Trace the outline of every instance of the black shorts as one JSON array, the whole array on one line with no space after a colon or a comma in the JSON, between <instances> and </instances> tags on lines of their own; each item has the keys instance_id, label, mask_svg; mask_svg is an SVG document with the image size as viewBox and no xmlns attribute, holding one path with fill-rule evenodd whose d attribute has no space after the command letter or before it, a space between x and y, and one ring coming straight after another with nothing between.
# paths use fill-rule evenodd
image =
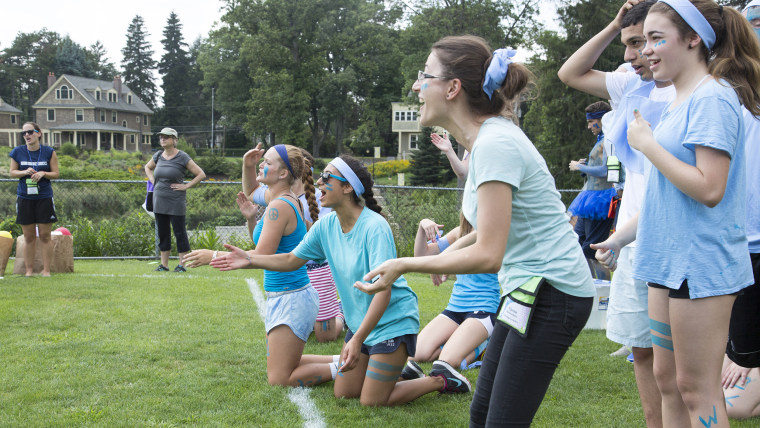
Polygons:
<instances>
[{"instance_id":1,"label":"black shorts","mask_svg":"<svg viewBox=\"0 0 760 428\"><path fill-rule=\"evenodd\" d=\"M17 198L16 209L17 216L16 223L20 225L45 224L53 223L57 221L53 198L39 199L29 199Z\"/></svg>"},{"instance_id":2,"label":"black shorts","mask_svg":"<svg viewBox=\"0 0 760 428\"><path fill-rule=\"evenodd\" d=\"M732 361L741 366L747 368L760 367L760 253L750 253L755 284L741 290L733 306L729 328L729 338L727 348L727 355Z\"/></svg>"},{"instance_id":3,"label":"black shorts","mask_svg":"<svg viewBox=\"0 0 760 428\"><path fill-rule=\"evenodd\" d=\"M383 341L371 346L362 343L361 350L362 353L367 355L382 354L388 354L397 350L402 343L406 343L407 353L408 355L413 357L416 352L416 348L417 334L407 334ZM343 342L348 343L353 336L355 334L348 328Z\"/></svg>"},{"instance_id":4,"label":"black shorts","mask_svg":"<svg viewBox=\"0 0 760 428\"><path fill-rule=\"evenodd\" d=\"M662 289L669 290L668 296L669 298L686 299L690 299L688 283L688 280L684 280L679 289L673 289L663 285L655 283L647 282L647 285L652 288ZM743 291L741 290L734 293L730 293L729 295L737 295Z\"/></svg>"},{"instance_id":5,"label":"black shorts","mask_svg":"<svg viewBox=\"0 0 760 428\"><path fill-rule=\"evenodd\" d=\"M441 314L447 317L456 323L460 325L467 319L472 318L479 319L490 318L491 323L493 326L496 320L496 315L497 314L483 311L463 312L455 312L445 309Z\"/></svg>"}]
</instances>

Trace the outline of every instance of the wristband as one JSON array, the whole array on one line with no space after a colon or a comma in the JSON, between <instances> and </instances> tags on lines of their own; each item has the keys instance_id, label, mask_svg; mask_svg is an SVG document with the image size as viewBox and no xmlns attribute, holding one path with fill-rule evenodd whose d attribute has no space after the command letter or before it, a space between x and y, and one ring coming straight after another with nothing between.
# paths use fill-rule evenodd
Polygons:
<instances>
[{"instance_id":1,"label":"wristband","mask_svg":"<svg viewBox=\"0 0 760 428\"><path fill-rule=\"evenodd\" d=\"M250 254L246 253L246 258L248 262L248 265L251 265L252 263Z\"/></svg>"},{"instance_id":2,"label":"wristband","mask_svg":"<svg viewBox=\"0 0 760 428\"><path fill-rule=\"evenodd\" d=\"M212 260L216 258L218 253L218 252L216 249L213 253L212 258Z\"/></svg>"}]
</instances>

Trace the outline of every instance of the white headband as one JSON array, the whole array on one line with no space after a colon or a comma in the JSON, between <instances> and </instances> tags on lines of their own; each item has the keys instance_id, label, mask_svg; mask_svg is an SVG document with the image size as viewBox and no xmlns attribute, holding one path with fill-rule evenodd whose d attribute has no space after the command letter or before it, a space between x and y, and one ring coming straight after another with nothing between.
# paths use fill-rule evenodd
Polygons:
<instances>
[{"instance_id":1,"label":"white headband","mask_svg":"<svg viewBox=\"0 0 760 428\"><path fill-rule=\"evenodd\" d=\"M336 157L330 163L346 178L353 188L358 197L363 195L365 191L364 187L359 179L352 169L348 165L342 158Z\"/></svg>"}]
</instances>

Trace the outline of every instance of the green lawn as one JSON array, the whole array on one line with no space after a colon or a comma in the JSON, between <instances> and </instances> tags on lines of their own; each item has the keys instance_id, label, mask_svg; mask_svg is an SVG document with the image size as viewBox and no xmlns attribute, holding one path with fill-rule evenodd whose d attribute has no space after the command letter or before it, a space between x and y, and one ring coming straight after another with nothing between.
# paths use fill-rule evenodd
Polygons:
<instances>
[{"instance_id":1,"label":"green lawn","mask_svg":"<svg viewBox=\"0 0 760 428\"><path fill-rule=\"evenodd\" d=\"M138 261L76 261L74 274L58 274L50 278L25 278L9 274L0 283L0 426L228 426L232 425L288 427L302 425L296 406L288 399L288 389L266 385L264 329L245 279L252 276L261 282L261 271L219 273L204 267L185 274L151 272L156 265ZM598 331L585 331L564 359L533 425L540 427L596 426L603 427L643 426L631 363L607 356L618 347ZM308 391L328 427L378 426L390 423L399 427L439 426L466 427L471 396L430 394L400 408L362 408L356 400L335 400L330 383ZM420 298L422 323L427 322L444 308L451 288L450 284L435 288L421 274L407 277ZM339 344L319 344L310 340L306 348L307 353L330 354L339 352ZM733 424L740 427L758 426L758 419ZM478 370L465 372L474 384Z\"/></svg>"}]
</instances>

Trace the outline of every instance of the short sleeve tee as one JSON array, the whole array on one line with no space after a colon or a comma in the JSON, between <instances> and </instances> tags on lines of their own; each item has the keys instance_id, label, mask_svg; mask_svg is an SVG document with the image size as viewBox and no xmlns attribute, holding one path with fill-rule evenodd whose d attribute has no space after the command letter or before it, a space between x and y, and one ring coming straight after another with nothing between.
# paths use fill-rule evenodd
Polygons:
<instances>
[{"instance_id":1,"label":"short sleeve tee","mask_svg":"<svg viewBox=\"0 0 760 428\"><path fill-rule=\"evenodd\" d=\"M747 227L746 227L750 253L760 253L760 120L756 118L747 110L743 108L744 123L746 128L745 135L746 171L747 175L746 186L747 184L746 214Z\"/></svg>"},{"instance_id":2,"label":"short sleeve tee","mask_svg":"<svg viewBox=\"0 0 760 428\"><path fill-rule=\"evenodd\" d=\"M565 293L580 297L594 297L595 291L588 267L577 238L570 225L553 179L542 157L520 128L506 118L498 117L487 119L481 127L473 146L463 200L463 212L465 217L480 234L490 232L478 229L477 218L478 199L477 190L480 185L493 181L509 184L512 188L512 215L506 250L498 276L503 294L507 294L526 282L533 276L543 276L552 286Z\"/></svg>"},{"instance_id":3,"label":"short sleeve tee","mask_svg":"<svg viewBox=\"0 0 760 428\"><path fill-rule=\"evenodd\" d=\"M353 332L357 331L365 315L374 296L362 292L353 286L355 282L363 280L363 276L387 260L396 258L396 247L390 227L382 216L365 207L350 232L344 234L335 212L328 214L315 223L292 254L303 260L328 261L336 286L341 297L347 325ZM365 341L366 345L371 346L385 340L407 334L417 334L419 330L419 317L417 297L402 275L392 286L391 298L387 308L377 324Z\"/></svg>"},{"instance_id":4,"label":"short sleeve tee","mask_svg":"<svg viewBox=\"0 0 760 428\"><path fill-rule=\"evenodd\" d=\"M33 151L29 151L26 145L16 146L8 155L17 162L21 171L31 167L36 171L44 171L51 172L50 163L54 150L51 146L40 145L39 150ZM37 182L37 194L29 194L26 181L30 176L24 176L19 179L17 190L17 196L22 199L46 199L54 197L51 182L48 178L44 177Z\"/></svg>"},{"instance_id":5,"label":"short sleeve tee","mask_svg":"<svg viewBox=\"0 0 760 428\"><path fill-rule=\"evenodd\" d=\"M154 172L154 213L169 215L184 216L186 211L186 191L176 191L171 189L171 184L183 184L188 162L192 159L185 152L180 150L175 156L168 160L164 158L162 152L157 153L152 157L156 165Z\"/></svg>"},{"instance_id":6,"label":"short sleeve tee","mask_svg":"<svg viewBox=\"0 0 760 428\"><path fill-rule=\"evenodd\" d=\"M638 247L634 264L634 278L677 289L687 279L692 299L733 293L753 283L745 228L746 184L744 127L741 108L737 95L727 84L710 80L703 84L686 100L663 114L660 122L654 131L654 137L663 148L684 163L696 165L695 146L711 147L726 153L731 159L724 196L717 206L710 208L683 193L654 167L649 172L646 194L639 218L637 237Z\"/></svg>"}]
</instances>

